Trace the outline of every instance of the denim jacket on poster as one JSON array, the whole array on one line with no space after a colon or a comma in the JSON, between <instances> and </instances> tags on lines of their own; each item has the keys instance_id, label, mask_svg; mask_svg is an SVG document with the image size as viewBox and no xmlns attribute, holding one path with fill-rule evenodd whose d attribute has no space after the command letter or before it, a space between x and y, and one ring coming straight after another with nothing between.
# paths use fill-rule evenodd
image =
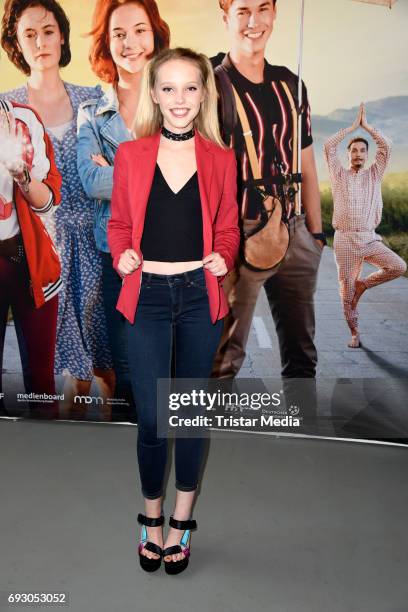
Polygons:
<instances>
[{"instance_id":1,"label":"denim jacket on poster","mask_svg":"<svg viewBox=\"0 0 408 612\"><path fill-rule=\"evenodd\" d=\"M118 100L115 89L111 87L101 98L88 100L79 107L78 116L78 134L77 155L78 171L84 190L88 196L96 200L95 213L94 234L97 247L100 251L109 252L107 240L107 224L111 215L110 206L113 182L113 167L114 159L119 143L133 139L119 112ZM109 167L99 167L91 159L92 154L101 154L109 162Z\"/></svg>"}]
</instances>

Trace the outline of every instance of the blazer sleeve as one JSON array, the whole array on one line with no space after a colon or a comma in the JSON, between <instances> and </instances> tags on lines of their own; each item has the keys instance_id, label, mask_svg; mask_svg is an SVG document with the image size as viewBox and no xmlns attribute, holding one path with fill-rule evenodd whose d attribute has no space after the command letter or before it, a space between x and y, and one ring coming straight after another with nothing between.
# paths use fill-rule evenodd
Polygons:
<instances>
[{"instance_id":1,"label":"blazer sleeve","mask_svg":"<svg viewBox=\"0 0 408 612\"><path fill-rule=\"evenodd\" d=\"M222 194L218 211L214 226L214 241L213 250L218 253L224 258L228 271L233 269L235 260L237 255L240 241L240 231L238 225L237 184L237 171L235 153L233 149L226 152L226 164Z\"/></svg>"},{"instance_id":2,"label":"blazer sleeve","mask_svg":"<svg viewBox=\"0 0 408 612\"><path fill-rule=\"evenodd\" d=\"M132 248L132 219L131 215L128 182L128 162L122 145L120 145L117 151L115 158L113 176L113 185L111 205L111 217L108 223L107 234L109 247L113 258L113 266L117 271L120 255L127 249Z\"/></svg>"}]
</instances>

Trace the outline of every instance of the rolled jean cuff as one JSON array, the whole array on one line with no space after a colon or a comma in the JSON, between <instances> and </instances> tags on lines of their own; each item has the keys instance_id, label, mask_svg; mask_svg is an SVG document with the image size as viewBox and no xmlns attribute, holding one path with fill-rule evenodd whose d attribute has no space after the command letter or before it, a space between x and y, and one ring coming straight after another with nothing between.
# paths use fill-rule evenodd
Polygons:
<instances>
[{"instance_id":1,"label":"rolled jean cuff","mask_svg":"<svg viewBox=\"0 0 408 612\"><path fill-rule=\"evenodd\" d=\"M175 487L178 490L182 492L190 492L194 491L198 488L198 484L194 485L185 485L181 484L178 482L176 482Z\"/></svg>"},{"instance_id":2,"label":"rolled jean cuff","mask_svg":"<svg viewBox=\"0 0 408 612\"><path fill-rule=\"evenodd\" d=\"M143 497L150 500L154 500L159 498L163 496L163 490L160 491L160 492L152 494L147 492L146 491L142 489L142 493Z\"/></svg>"}]
</instances>

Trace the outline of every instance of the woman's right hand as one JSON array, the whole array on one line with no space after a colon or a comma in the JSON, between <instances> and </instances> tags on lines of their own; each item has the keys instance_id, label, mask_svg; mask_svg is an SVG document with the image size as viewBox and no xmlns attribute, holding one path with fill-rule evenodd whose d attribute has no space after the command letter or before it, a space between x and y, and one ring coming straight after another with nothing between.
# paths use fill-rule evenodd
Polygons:
<instances>
[{"instance_id":1,"label":"woman's right hand","mask_svg":"<svg viewBox=\"0 0 408 612\"><path fill-rule=\"evenodd\" d=\"M126 249L121 255L119 259L118 268L119 273L123 276L130 274L137 270L141 263L141 260L136 252L132 249Z\"/></svg>"}]
</instances>

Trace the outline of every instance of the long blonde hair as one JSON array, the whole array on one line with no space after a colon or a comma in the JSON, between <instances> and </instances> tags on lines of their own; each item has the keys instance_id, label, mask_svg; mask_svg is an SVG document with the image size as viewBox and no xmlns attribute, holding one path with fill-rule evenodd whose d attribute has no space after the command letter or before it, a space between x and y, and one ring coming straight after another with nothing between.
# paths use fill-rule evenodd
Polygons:
<instances>
[{"instance_id":1,"label":"long blonde hair","mask_svg":"<svg viewBox=\"0 0 408 612\"><path fill-rule=\"evenodd\" d=\"M198 114L194 121L194 126L203 137L224 148L225 145L221 137L218 119L217 104L217 92L213 70L210 61L204 54L200 54L190 49L178 47L173 49L165 49L151 59L145 67L140 87L140 97L135 119L133 125L133 134L138 138L150 136L158 132L162 125L162 114L158 105L153 101L151 91L155 88L158 71L162 65L171 60L182 60L194 63L199 70L205 95Z\"/></svg>"}]
</instances>

